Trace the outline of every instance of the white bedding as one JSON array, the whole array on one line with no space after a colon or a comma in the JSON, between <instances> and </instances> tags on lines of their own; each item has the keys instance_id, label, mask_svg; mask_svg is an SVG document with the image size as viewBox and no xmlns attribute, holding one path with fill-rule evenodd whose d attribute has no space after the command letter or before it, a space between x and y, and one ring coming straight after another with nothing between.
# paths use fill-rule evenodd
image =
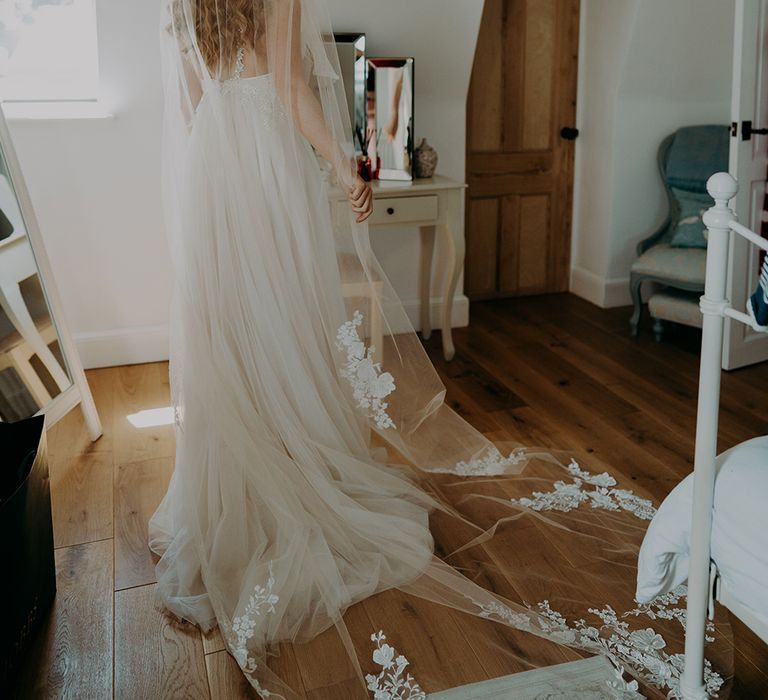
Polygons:
<instances>
[{"instance_id":1,"label":"white bedding","mask_svg":"<svg viewBox=\"0 0 768 700\"><path fill-rule=\"evenodd\" d=\"M724 584L738 603L758 615L768 616L768 435L747 441L721 454L717 461L718 475L716 480L712 540L712 558L716 564ZM689 474L664 500L649 527L639 554L636 597L639 602L648 602L660 594L670 591L687 580L693 476Z\"/></svg>"}]
</instances>

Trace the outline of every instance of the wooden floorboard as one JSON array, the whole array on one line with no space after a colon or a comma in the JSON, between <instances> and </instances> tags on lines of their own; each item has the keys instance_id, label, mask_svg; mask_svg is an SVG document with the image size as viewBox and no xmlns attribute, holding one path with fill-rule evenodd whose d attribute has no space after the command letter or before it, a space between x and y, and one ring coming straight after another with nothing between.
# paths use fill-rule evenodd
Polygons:
<instances>
[{"instance_id":1,"label":"wooden floorboard","mask_svg":"<svg viewBox=\"0 0 768 700\"><path fill-rule=\"evenodd\" d=\"M114 508L115 530L114 538L115 554L115 588L121 589L155 582L156 555L148 549L148 522L166 491L173 469L173 457L164 457L125 464L117 464L115 468Z\"/></svg>"},{"instance_id":2,"label":"wooden floorboard","mask_svg":"<svg viewBox=\"0 0 768 700\"><path fill-rule=\"evenodd\" d=\"M18 695L19 699L38 698L112 698L113 666L113 593L112 548L111 539L95 542L64 547L55 551L57 587L57 595L46 626L37 637L21 671Z\"/></svg>"},{"instance_id":3,"label":"wooden floorboard","mask_svg":"<svg viewBox=\"0 0 768 700\"><path fill-rule=\"evenodd\" d=\"M164 494L172 468L175 445L172 425L138 426L134 414L169 405L168 364L160 362L87 371L105 433L96 443L89 440L79 409L71 412L48 432L58 585L57 601L21 672L18 698L206 698L226 700L255 697L216 629L205 636L192 626L170 621L155 609L155 558L146 547L147 521ZM558 449L588 462L592 471L608 470L640 494L659 502L692 467L700 334L689 328L670 333L666 342L656 343L647 325L636 340L628 335L629 309L601 310L569 294L472 304L471 327L454 331L458 356L449 364L441 358L439 332L426 345L446 386L448 403L491 439ZM429 691L528 669L533 643L538 662L557 663L579 657L577 653L513 630L389 590L351 608L344 616L364 674L379 671L371 659L371 633L383 629L390 643L411 660L411 670ZM471 579L514 602L566 594L561 563L571 555L553 540L548 553L502 534L482 546L482 556L453 555L454 565L472 567ZM337 666L344 643L333 628L306 645L285 645L268 663L307 700L355 700L370 696L361 686L351 665ZM763 388L768 380L767 363L723 375L720 449L768 431ZM733 618L735 676L731 698L768 698L768 648L743 625ZM433 526L437 553L444 555L466 541L467 532L457 532L455 522L435 516ZM532 591L530 580L515 574L533 563L550 577ZM517 495L512 484L488 484L488 495L504 498ZM628 592L604 590L595 576L597 602ZM468 515L482 517L484 505L480 502L461 505ZM606 530L598 514L592 524L597 535ZM451 497L436 477L428 486Z\"/></svg>"},{"instance_id":4,"label":"wooden floorboard","mask_svg":"<svg viewBox=\"0 0 768 700\"><path fill-rule=\"evenodd\" d=\"M154 601L156 585L146 585L115 592L115 698L129 700L140 698L186 698L190 700L210 700L201 636L198 628L159 614Z\"/></svg>"},{"instance_id":5,"label":"wooden floorboard","mask_svg":"<svg viewBox=\"0 0 768 700\"><path fill-rule=\"evenodd\" d=\"M302 686L308 696L316 700L332 700L334 692L343 693L357 692L357 697L365 697L352 663L345 652L345 641L335 627L331 627L309 642L292 646L292 650L301 678ZM373 630L370 620L363 605L351 606L344 616L344 621L351 639L349 643L360 645L368 643Z\"/></svg>"},{"instance_id":6,"label":"wooden floorboard","mask_svg":"<svg viewBox=\"0 0 768 700\"><path fill-rule=\"evenodd\" d=\"M163 457L173 457L175 453L174 425L170 424L153 426L137 427L135 414L145 410L168 407L169 401L168 362L124 366L115 368L113 387L114 415L114 455L116 463L122 465Z\"/></svg>"},{"instance_id":7,"label":"wooden floorboard","mask_svg":"<svg viewBox=\"0 0 768 700\"><path fill-rule=\"evenodd\" d=\"M51 463L50 482L55 540L55 546L60 547L111 538L113 534L113 487L111 454L107 452L93 452L63 458Z\"/></svg>"},{"instance_id":8,"label":"wooden floorboard","mask_svg":"<svg viewBox=\"0 0 768 700\"><path fill-rule=\"evenodd\" d=\"M233 657L227 651L221 651L206 655L204 659L207 671L211 700L249 700L258 698L256 692L249 684Z\"/></svg>"},{"instance_id":9,"label":"wooden floorboard","mask_svg":"<svg viewBox=\"0 0 768 700\"><path fill-rule=\"evenodd\" d=\"M54 463L60 460L84 454L97 452L113 454L114 379L118 369L113 367L88 370L87 374L88 382L99 411L103 432L97 441L91 441L80 411L74 410L69 412L47 431L48 452L50 461Z\"/></svg>"}]
</instances>

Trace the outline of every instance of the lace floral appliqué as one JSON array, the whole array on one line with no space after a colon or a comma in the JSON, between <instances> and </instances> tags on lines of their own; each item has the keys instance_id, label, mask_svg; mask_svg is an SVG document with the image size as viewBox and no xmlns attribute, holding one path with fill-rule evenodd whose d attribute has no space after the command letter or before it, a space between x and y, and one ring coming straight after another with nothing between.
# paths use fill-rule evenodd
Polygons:
<instances>
[{"instance_id":1,"label":"lace floral appliqu\u00e9","mask_svg":"<svg viewBox=\"0 0 768 700\"><path fill-rule=\"evenodd\" d=\"M615 511L623 510L631 513L641 520L651 520L657 511L650 500L639 497L629 490L615 488L616 480L606 472L596 475L581 469L573 460L568 467L568 471L572 476L572 482L558 481L554 483L554 492L534 492L530 498L511 499L513 503L530 508L535 511L552 510L568 512L577 508L584 503L589 502L593 508ZM583 488L585 484L593 486L591 491Z\"/></svg>"},{"instance_id":2,"label":"lace floral appliqu\u00e9","mask_svg":"<svg viewBox=\"0 0 768 700\"><path fill-rule=\"evenodd\" d=\"M518 613L513 611L507 606L494 601L494 602L483 604L478 604L481 611L480 616L484 618L492 620L496 618L508 624L517 629L526 631L530 631L532 628L530 615L523 613Z\"/></svg>"},{"instance_id":3,"label":"lace floral appliqu\u00e9","mask_svg":"<svg viewBox=\"0 0 768 700\"><path fill-rule=\"evenodd\" d=\"M628 611L624 616L631 616L638 617L643 615L652 620L660 619L669 620L677 620L684 631L686 628L687 612L684 601L681 605L681 600L687 596L687 584L682 584L671 591L660 595L648 603L639 604L636 608ZM713 634L715 629L713 621L707 620L706 625L707 634L704 639L708 642L714 642Z\"/></svg>"},{"instance_id":4,"label":"lace floral appliqu\u00e9","mask_svg":"<svg viewBox=\"0 0 768 700\"><path fill-rule=\"evenodd\" d=\"M426 695L415 680L409 673L404 675L405 668L409 665L408 659L398 653L393 647L385 643L386 636L380 631L371 636L371 640L376 642L377 646L372 655L373 661L384 669L376 676L370 674L366 675L367 687L373 694L373 700L426 700Z\"/></svg>"},{"instance_id":5,"label":"lace floral appliqu\u00e9","mask_svg":"<svg viewBox=\"0 0 768 700\"><path fill-rule=\"evenodd\" d=\"M591 641L595 651L605 654L617 670L623 671L624 666L631 666L644 681L658 688L668 690L667 697L671 699L681 698L680 681L684 665L684 653L670 654L666 651L666 640L651 627L633 630L627 622L620 620L611 605L600 609L590 608L589 612L599 618L602 623L599 627L588 625L584 619L576 620L571 627L561 614L551 609L547 600L538 604L538 612L544 617L540 625L545 633L564 635L578 635L582 646ZM704 679L707 693L715 698L724 681L722 677L712 669L708 659L705 663ZM664 616L677 619L684 624L685 609L675 612ZM657 611L666 607L659 601L656 605ZM639 610L627 612L622 617L632 616Z\"/></svg>"},{"instance_id":6,"label":"lace floral appliqu\u00e9","mask_svg":"<svg viewBox=\"0 0 768 700\"><path fill-rule=\"evenodd\" d=\"M248 654L247 644L254 634L258 618L264 613L273 613L280 597L273 592L275 581L270 563L268 580L264 586L256 585L242 614L233 618L231 632L236 639L231 645L231 652L251 684L261 698L268 698L273 697L272 693L261 687L255 676L257 668L256 660Z\"/></svg>"},{"instance_id":7,"label":"lace floral appliqu\u00e9","mask_svg":"<svg viewBox=\"0 0 768 700\"><path fill-rule=\"evenodd\" d=\"M367 348L360 337L358 329L363 324L363 314L356 310L351 321L346 322L338 329L336 346L339 351L346 351L347 360L345 366L340 369L341 376L348 380L353 390L353 396L359 407L366 411L367 416L375 420L377 427L381 429L390 428L397 429L387 412L388 404L383 399L395 390L394 377L388 372L382 372L380 363L373 362L374 347Z\"/></svg>"},{"instance_id":8,"label":"lace floral appliqu\u00e9","mask_svg":"<svg viewBox=\"0 0 768 700\"><path fill-rule=\"evenodd\" d=\"M489 448L485 457L459 462L452 468L428 470L437 473L448 473L463 476L491 476L504 474L509 466L518 465L526 458L523 449L516 449L507 457L503 456L496 447Z\"/></svg>"},{"instance_id":9,"label":"lace floral appliqu\u00e9","mask_svg":"<svg viewBox=\"0 0 768 700\"><path fill-rule=\"evenodd\" d=\"M651 627L632 629L624 618L644 616L651 620L676 620L685 630L686 618L685 598L688 588L684 585L658 597L649 603L630 610L619 617L612 607L606 606L601 609L591 608L587 611L601 620L600 626L589 625L585 619L578 619L571 626L561 613L552 609L547 599L534 607L528 605L530 613L518 612L495 600L484 604L470 598L479 609L481 617L503 622L517 629L538 633L563 644L575 646L606 657L614 667L617 679L609 686L612 693L621 698L642 698L637 681L625 681L625 668L630 668L645 682L657 688L668 690L668 698L681 698L679 686L684 663L684 654L671 654L666 652L666 640ZM710 696L715 697L723 684L723 678L712 670L710 662L705 661L705 685ZM714 625L707 622L708 633L714 632ZM714 641L713 637L707 636L707 642Z\"/></svg>"}]
</instances>

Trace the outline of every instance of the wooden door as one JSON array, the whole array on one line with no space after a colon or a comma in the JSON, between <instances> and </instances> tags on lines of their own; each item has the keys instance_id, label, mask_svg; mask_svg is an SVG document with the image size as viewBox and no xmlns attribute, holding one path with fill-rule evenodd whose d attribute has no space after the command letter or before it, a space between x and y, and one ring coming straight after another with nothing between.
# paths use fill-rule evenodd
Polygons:
<instances>
[{"instance_id":1,"label":"wooden door","mask_svg":"<svg viewBox=\"0 0 768 700\"><path fill-rule=\"evenodd\" d=\"M732 95L732 132L730 154L730 172L738 181L739 191L732 204L739 221L754 231L760 231L766 191L766 177L768 170L768 134L764 133L768 125L768 86L764 77L768 68L768 0L737 0L735 8L735 26ZM758 283L760 272L759 250L737 235L731 235L729 265L726 296L737 310L743 311L747 301ZM723 350L723 368L732 369L768 360L768 335L756 332L740 322L726 319Z\"/></svg>"},{"instance_id":2,"label":"wooden door","mask_svg":"<svg viewBox=\"0 0 768 700\"><path fill-rule=\"evenodd\" d=\"M492 298L558 292L568 290L570 261L574 143L560 134L564 128L575 128L578 54L579 0L486 0L479 34L467 107L467 252L465 274L465 291L471 299Z\"/></svg>"}]
</instances>

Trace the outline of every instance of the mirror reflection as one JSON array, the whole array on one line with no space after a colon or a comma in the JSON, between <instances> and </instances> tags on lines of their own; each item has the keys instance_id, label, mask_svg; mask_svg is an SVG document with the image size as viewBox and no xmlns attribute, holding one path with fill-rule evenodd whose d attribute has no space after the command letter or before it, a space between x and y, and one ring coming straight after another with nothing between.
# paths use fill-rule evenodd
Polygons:
<instances>
[{"instance_id":1,"label":"mirror reflection","mask_svg":"<svg viewBox=\"0 0 768 700\"><path fill-rule=\"evenodd\" d=\"M414 99L413 78L414 58L370 58L368 62L367 97L368 137L368 150L373 176L383 180L412 180L413 144L414 139L413 128Z\"/></svg>"},{"instance_id":2,"label":"mirror reflection","mask_svg":"<svg viewBox=\"0 0 768 700\"><path fill-rule=\"evenodd\" d=\"M35 259L4 155L0 151L0 421L11 422L33 416L73 383L60 349L57 333L40 279Z\"/></svg>"},{"instance_id":3,"label":"mirror reflection","mask_svg":"<svg viewBox=\"0 0 768 700\"><path fill-rule=\"evenodd\" d=\"M353 130L355 148L358 154L365 152L366 98L365 88L366 72L366 36L362 33L335 33L334 35L349 114L351 126Z\"/></svg>"}]
</instances>

